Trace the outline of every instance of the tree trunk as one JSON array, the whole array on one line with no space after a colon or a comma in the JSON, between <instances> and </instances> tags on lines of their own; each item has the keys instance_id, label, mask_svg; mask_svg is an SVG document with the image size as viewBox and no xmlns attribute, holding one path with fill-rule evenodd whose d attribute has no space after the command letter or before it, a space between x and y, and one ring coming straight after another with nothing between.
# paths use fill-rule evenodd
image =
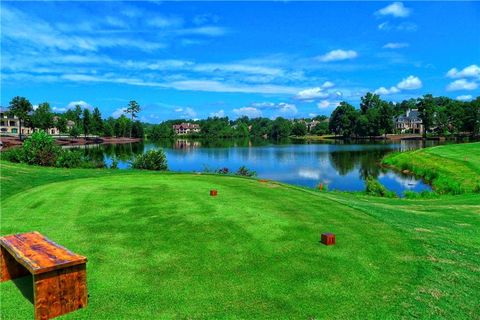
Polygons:
<instances>
[{"instance_id":1,"label":"tree trunk","mask_svg":"<svg viewBox=\"0 0 480 320\"><path fill-rule=\"evenodd\" d=\"M20 118L19 120L19 137L22 142L22 122Z\"/></svg>"}]
</instances>

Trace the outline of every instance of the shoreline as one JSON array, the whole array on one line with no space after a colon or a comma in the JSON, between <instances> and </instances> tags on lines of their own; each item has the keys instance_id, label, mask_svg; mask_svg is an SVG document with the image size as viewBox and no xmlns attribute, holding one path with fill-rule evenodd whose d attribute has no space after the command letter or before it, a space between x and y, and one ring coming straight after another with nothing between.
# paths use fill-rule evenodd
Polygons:
<instances>
[{"instance_id":1,"label":"shoreline","mask_svg":"<svg viewBox=\"0 0 480 320\"><path fill-rule=\"evenodd\" d=\"M78 146L96 144L122 144L139 142L144 139L139 138L117 137L92 137L87 139L79 137L80 138L62 137L54 137L56 144L62 146ZM0 137L0 141L2 144L1 150L3 151L15 147L20 146L24 143L17 137Z\"/></svg>"}]
</instances>

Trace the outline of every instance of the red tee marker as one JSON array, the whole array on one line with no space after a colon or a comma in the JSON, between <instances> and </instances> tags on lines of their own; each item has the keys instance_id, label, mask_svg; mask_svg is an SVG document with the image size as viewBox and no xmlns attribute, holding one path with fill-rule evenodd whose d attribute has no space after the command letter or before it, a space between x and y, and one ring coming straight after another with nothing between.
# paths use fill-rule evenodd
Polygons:
<instances>
[{"instance_id":1,"label":"red tee marker","mask_svg":"<svg viewBox=\"0 0 480 320\"><path fill-rule=\"evenodd\" d=\"M217 192L218 194L217 190L213 189L211 190L210 191L210 196L217 196Z\"/></svg>"},{"instance_id":2,"label":"red tee marker","mask_svg":"<svg viewBox=\"0 0 480 320\"><path fill-rule=\"evenodd\" d=\"M328 246L330 245L334 245L335 243L335 234L331 233L325 233L321 234L321 243L322 243Z\"/></svg>"}]
</instances>

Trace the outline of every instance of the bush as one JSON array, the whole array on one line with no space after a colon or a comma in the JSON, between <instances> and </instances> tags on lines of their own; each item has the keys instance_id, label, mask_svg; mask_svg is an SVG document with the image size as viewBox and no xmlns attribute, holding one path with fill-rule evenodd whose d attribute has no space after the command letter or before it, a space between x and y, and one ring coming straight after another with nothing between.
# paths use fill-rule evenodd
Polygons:
<instances>
[{"instance_id":1,"label":"bush","mask_svg":"<svg viewBox=\"0 0 480 320\"><path fill-rule=\"evenodd\" d=\"M164 171L168 169L166 156L163 150L159 149L160 150L150 150L144 154L139 155L133 160L132 164L132 168L137 169L153 170Z\"/></svg>"},{"instance_id":2,"label":"bush","mask_svg":"<svg viewBox=\"0 0 480 320\"><path fill-rule=\"evenodd\" d=\"M386 189L379 181L373 178L369 177L366 180L366 191L365 189L366 194L374 196L387 197L391 198L396 197L395 193Z\"/></svg>"},{"instance_id":3,"label":"bush","mask_svg":"<svg viewBox=\"0 0 480 320\"><path fill-rule=\"evenodd\" d=\"M24 154L23 149L22 147L16 147L1 153L2 157L2 159L12 162L18 163L22 162L24 158Z\"/></svg>"},{"instance_id":4,"label":"bush","mask_svg":"<svg viewBox=\"0 0 480 320\"><path fill-rule=\"evenodd\" d=\"M69 168L73 168L80 167L84 161L82 152L74 150L62 150L62 151L58 157L56 164L57 167Z\"/></svg>"},{"instance_id":5,"label":"bush","mask_svg":"<svg viewBox=\"0 0 480 320\"><path fill-rule=\"evenodd\" d=\"M226 167L225 167L218 169L216 172L216 173L221 174L229 174L229 169Z\"/></svg>"},{"instance_id":6,"label":"bush","mask_svg":"<svg viewBox=\"0 0 480 320\"><path fill-rule=\"evenodd\" d=\"M235 174L236 175L252 177L256 176L256 172L247 168L248 167L242 166L241 166Z\"/></svg>"},{"instance_id":7,"label":"bush","mask_svg":"<svg viewBox=\"0 0 480 320\"><path fill-rule=\"evenodd\" d=\"M43 131L33 133L29 138L27 138L21 148L21 151L15 151L12 155L12 159L16 162L21 162L34 165L47 166L55 166L58 157L61 152L61 148L55 144L54 139L45 132Z\"/></svg>"},{"instance_id":8,"label":"bush","mask_svg":"<svg viewBox=\"0 0 480 320\"><path fill-rule=\"evenodd\" d=\"M111 169L118 169L118 161L115 157L112 161L110 168Z\"/></svg>"}]
</instances>

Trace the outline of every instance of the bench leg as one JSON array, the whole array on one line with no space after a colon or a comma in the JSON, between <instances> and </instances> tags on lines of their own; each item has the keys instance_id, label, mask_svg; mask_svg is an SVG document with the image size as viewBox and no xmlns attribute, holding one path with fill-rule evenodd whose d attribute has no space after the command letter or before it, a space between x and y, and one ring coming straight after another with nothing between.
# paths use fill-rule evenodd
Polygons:
<instances>
[{"instance_id":1,"label":"bench leg","mask_svg":"<svg viewBox=\"0 0 480 320\"><path fill-rule=\"evenodd\" d=\"M15 260L11 254L4 248L0 245L0 282L3 282L20 277L30 275L29 271L23 266Z\"/></svg>"},{"instance_id":2,"label":"bench leg","mask_svg":"<svg viewBox=\"0 0 480 320\"><path fill-rule=\"evenodd\" d=\"M40 320L49 319L78 309L86 306L88 297L86 282L86 265L82 264L41 274L34 275L34 297L35 319Z\"/></svg>"}]
</instances>

